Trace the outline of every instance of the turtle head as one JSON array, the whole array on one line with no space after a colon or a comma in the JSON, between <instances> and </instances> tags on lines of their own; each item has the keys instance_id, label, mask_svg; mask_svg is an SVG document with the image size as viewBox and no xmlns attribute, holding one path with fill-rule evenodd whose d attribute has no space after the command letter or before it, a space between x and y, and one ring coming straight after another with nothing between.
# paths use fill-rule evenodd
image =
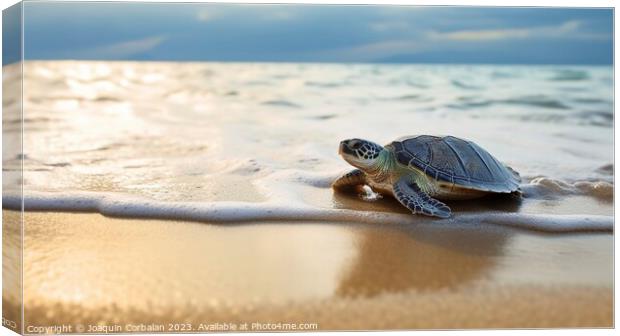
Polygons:
<instances>
[{"instance_id":1,"label":"turtle head","mask_svg":"<svg viewBox=\"0 0 620 336\"><path fill-rule=\"evenodd\" d=\"M339 153L343 158L346 161L352 165L362 170L370 169L377 165L380 154L384 148L377 144L366 140L354 138L342 141L339 147Z\"/></svg>"}]
</instances>

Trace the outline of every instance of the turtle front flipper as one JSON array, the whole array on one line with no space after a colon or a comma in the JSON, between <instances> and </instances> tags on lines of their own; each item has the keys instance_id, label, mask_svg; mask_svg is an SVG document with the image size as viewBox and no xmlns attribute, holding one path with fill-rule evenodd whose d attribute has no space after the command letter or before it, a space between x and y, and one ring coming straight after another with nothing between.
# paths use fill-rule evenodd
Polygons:
<instances>
[{"instance_id":1,"label":"turtle front flipper","mask_svg":"<svg viewBox=\"0 0 620 336\"><path fill-rule=\"evenodd\" d=\"M366 178L365 173L358 169L354 169L340 177L332 184L332 188L338 191L352 191L366 184Z\"/></svg>"},{"instance_id":2,"label":"turtle front flipper","mask_svg":"<svg viewBox=\"0 0 620 336\"><path fill-rule=\"evenodd\" d=\"M404 176L397 181L393 186L394 195L397 200L415 214L421 214L443 218L449 218L451 214L451 209L445 204L431 197L423 191L420 188L410 177Z\"/></svg>"}]
</instances>

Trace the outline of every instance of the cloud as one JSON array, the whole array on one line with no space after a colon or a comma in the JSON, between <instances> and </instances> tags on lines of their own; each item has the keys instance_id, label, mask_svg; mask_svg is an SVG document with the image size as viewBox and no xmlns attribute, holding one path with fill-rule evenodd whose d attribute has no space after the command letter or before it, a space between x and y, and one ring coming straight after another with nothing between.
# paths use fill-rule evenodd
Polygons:
<instances>
[{"instance_id":1,"label":"cloud","mask_svg":"<svg viewBox=\"0 0 620 336\"><path fill-rule=\"evenodd\" d=\"M571 20L556 26L543 26L527 28L497 29L473 30L463 30L447 32L428 31L427 38L434 40L467 41L487 41L513 39L538 38L559 38L563 37L578 38L596 38L598 35L583 33L579 31L583 24L580 20Z\"/></svg>"},{"instance_id":2,"label":"cloud","mask_svg":"<svg viewBox=\"0 0 620 336\"><path fill-rule=\"evenodd\" d=\"M393 36L391 39L360 44L355 46L326 50L322 56L342 60L358 58L367 61L379 60L402 55L413 55L441 50L446 47L453 52L468 42L488 42L519 39L529 41L541 39L575 40L579 39L586 40L609 38L605 33L595 33L582 31L585 25L585 21L577 20L567 20L556 25L540 26L521 28L491 29L464 29L445 32L439 32L435 30L422 31L412 23L400 20L394 21L382 21L370 23L368 27L378 33L387 33Z\"/></svg>"},{"instance_id":3,"label":"cloud","mask_svg":"<svg viewBox=\"0 0 620 336\"><path fill-rule=\"evenodd\" d=\"M276 10L274 11L270 11L265 13L264 17L266 20L281 21L285 21L294 19L297 15L293 11L287 10Z\"/></svg>"},{"instance_id":4,"label":"cloud","mask_svg":"<svg viewBox=\"0 0 620 336\"><path fill-rule=\"evenodd\" d=\"M254 19L265 21L287 21L295 19L299 16L296 11L290 9L282 8L282 6L266 5L260 5L260 6L248 4L242 5L228 6L224 5L218 6L209 6L209 8L200 10L197 12L196 17L199 21L207 22L226 17L231 20L240 19L248 21L252 21Z\"/></svg>"},{"instance_id":5,"label":"cloud","mask_svg":"<svg viewBox=\"0 0 620 336\"><path fill-rule=\"evenodd\" d=\"M202 10L197 13L197 19L200 21L204 21L204 22L212 20L215 15L214 15L213 11L209 10Z\"/></svg>"},{"instance_id":6,"label":"cloud","mask_svg":"<svg viewBox=\"0 0 620 336\"><path fill-rule=\"evenodd\" d=\"M409 31L412 29L412 25L406 21L382 21L380 22L375 22L370 24L371 30L378 32L384 32L405 31Z\"/></svg>"},{"instance_id":7,"label":"cloud","mask_svg":"<svg viewBox=\"0 0 620 336\"><path fill-rule=\"evenodd\" d=\"M154 36L141 39L121 42L82 49L66 50L67 58L86 59L123 59L132 57L153 49L159 45L168 38L165 36Z\"/></svg>"},{"instance_id":8,"label":"cloud","mask_svg":"<svg viewBox=\"0 0 620 336\"><path fill-rule=\"evenodd\" d=\"M368 43L350 47L327 50L321 53L315 55L317 56L329 59L346 60L357 58L363 61L372 61L391 56L395 54L420 52L426 49L415 41L411 39L395 39L386 41Z\"/></svg>"},{"instance_id":9,"label":"cloud","mask_svg":"<svg viewBox=\"0 0 620 336\"><path fill-rule=\"evenodd\" d=\"M396 56L411 55L427 55L425 60L449 54L451 62L502 62L508 60L521 63L546 62L610 63L613 56L613 10L606 9L441 7L281 5L269 4L222 5L218 4L127 4L115 3L56 5L45 5L38 2L29 2L27 7L29 22L24 28L27 59L112 59L274 61L312 61L359 62L379 60L389 62ZM528 54L522 51L529 47L537 52Z\"/></svg>"},{"instance_id":10,"label":"cloud","mask_svg":"<svg viewBox=\"0 0 620 336\"><path fill-rule=\"evenodd\" d=\"M450 32L445 32L429 31L427 35L428 39L439 40L466 41L480 41L497 40L513 38L525 38L530 36L530 29L499 29L497 30L465 30Z\"/></svg>"}]
</instances>

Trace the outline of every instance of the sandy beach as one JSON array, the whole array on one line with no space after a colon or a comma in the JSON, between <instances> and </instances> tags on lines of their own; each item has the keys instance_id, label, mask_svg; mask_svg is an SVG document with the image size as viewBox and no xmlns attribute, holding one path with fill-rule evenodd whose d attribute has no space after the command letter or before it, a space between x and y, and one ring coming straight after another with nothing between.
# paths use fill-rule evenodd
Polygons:
<instances>
[{"instance_id":1,"label":"sandy beach","mask_svg":"<svg viewBox=\"0 0 620 336\"><path fill-rule=\"evenodd\" d=\"M73 324L115 325L189 323L196 327L203 323L252 323L256 322L317 323L320 330L451 328L506 328L611 327L613 319L612 299L613 237L606 233L546 234L491 225L451 227L427 225L371 225L344 223L264 223L229 225L212 225L184 222L111 218L96 214L32 212L26 213L24 295L26 325ZM5 225L14 221L18 213L4 210L3 218ZM5 305L14 292L5 287Z\"/></svg>"}]
</instances>

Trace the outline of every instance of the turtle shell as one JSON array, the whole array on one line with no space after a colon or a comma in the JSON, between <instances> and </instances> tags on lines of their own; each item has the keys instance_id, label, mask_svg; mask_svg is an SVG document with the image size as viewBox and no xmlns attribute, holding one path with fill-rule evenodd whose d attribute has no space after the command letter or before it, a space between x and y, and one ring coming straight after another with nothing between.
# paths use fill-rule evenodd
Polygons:
<instances>
[{"instance_id":1,"label":"turtle shell","mask_svg":"<svg viewBox=\"0 0 620 336\"><path fill-rule=\"evenodd\" d=\"M398 139L390 144L394 151L395 157L400 164L421 170L430 177L440 181L448 182L461 187L491 192L508 193L518 191L520 179L517 173L504 165L485 150L473 142L451 136L444 137L425 135L420 135Z\"/></svg>"}]
</instances>

